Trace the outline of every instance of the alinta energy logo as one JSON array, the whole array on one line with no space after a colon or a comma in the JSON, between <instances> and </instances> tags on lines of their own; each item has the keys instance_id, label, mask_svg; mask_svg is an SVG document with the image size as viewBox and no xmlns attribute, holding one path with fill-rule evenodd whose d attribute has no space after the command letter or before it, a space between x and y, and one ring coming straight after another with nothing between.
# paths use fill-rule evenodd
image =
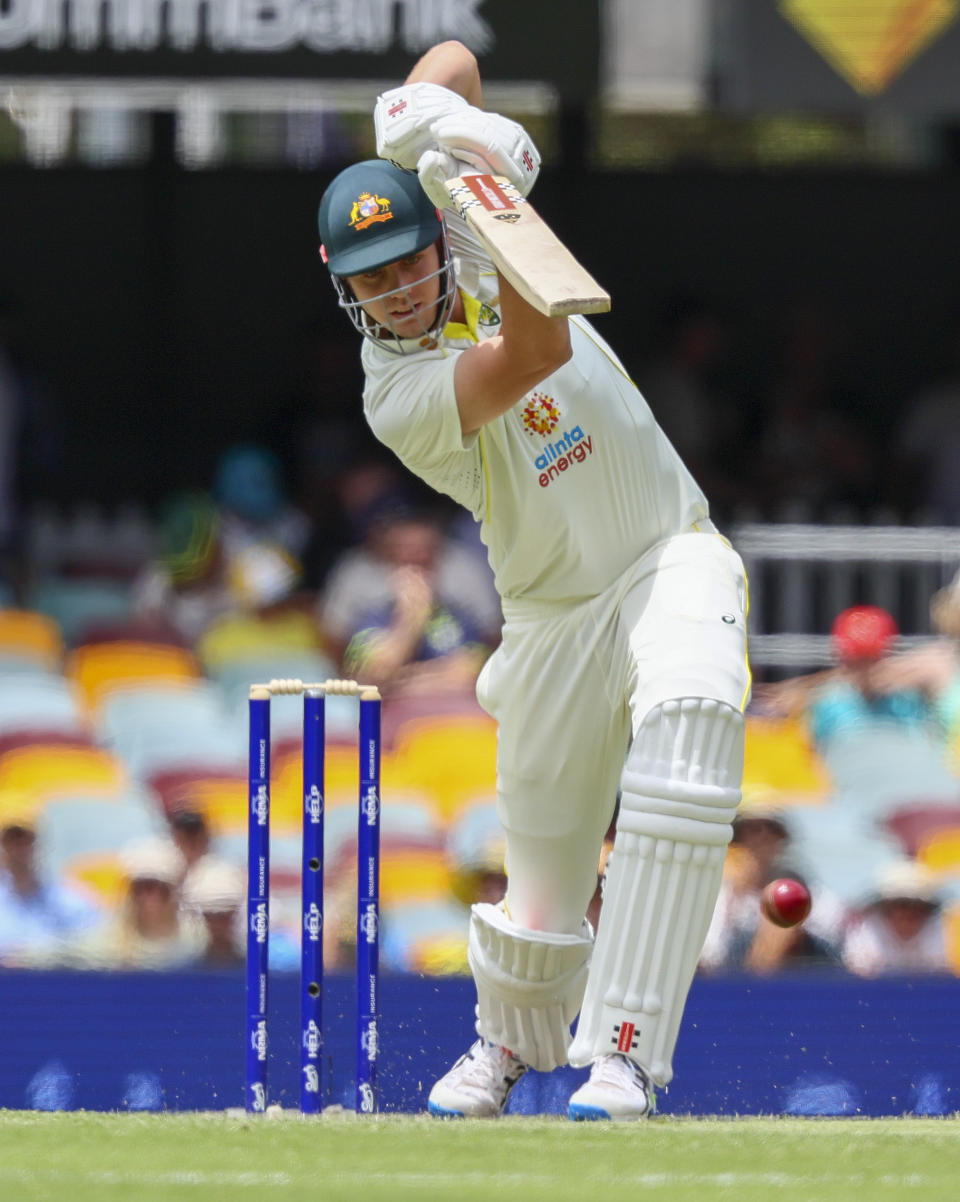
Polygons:
<instances>
[{"instance_id":1,"label":"alinta energy logo","mask_svg":"<svg viewBox=\"0 0 960 1202\"><path fill-rule=\"evenodd\" d=\"M536 392L532 394L530 402L525 406L522 416L524 426L528 434L533 435L547 436L555 430L558 424L560 416L560 411L554 399L542 393Z\"/></svg>"},{"instance_id":2,"label":"alinta energy logo","mask_svg":"<svg viewBox=\"0 0 960 1202\"><path fill-rule=\"evenodd\" d=\"M541 488L547 487L565 471L584 462L593 452L592 437L585 435L581 427L576 424L555 441L546 443L543 451L534 461L534 465L539 472L538 482ZM523 424L528 434L546 437L553 434L558 426L561 414L559 407L554 399L542 393L533 393L530 401L523 410Z\"/></svg>"}]
</instances>

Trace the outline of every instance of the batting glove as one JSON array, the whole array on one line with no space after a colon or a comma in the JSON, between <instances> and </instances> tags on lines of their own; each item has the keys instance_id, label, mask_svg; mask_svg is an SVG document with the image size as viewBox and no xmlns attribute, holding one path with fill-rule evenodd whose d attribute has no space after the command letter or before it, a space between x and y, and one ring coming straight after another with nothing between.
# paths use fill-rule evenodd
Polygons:
<instances>
[{"instance_id":1,"label":"batting glove","mask_svg":"<svg viewBox=\"0 0 960 1202\"><path fill-rule=\"evenodd\" d=\"M476 171L475 166L459 160L448 152L441 150L427 150L421 155L417 168L420 184L427 196L438 209L452 208L451 199L444 185L446 181Z\"/></svg>"},{"instance_id":2,"label":"batting glove","mask_svg":"<svg viewBox=\"0 0 960 1202\"><path fill-rule=\"evenodd\" d=\"M430 128L433 122L456 111L470 107L465 99L456 92L436 84L421 82L395 88L379 96L374 109L374 119L377 155L392 162L402 169L415 170L423 151L437 148L437 141Z\"/></svg>"},{"instance_id":3,"label":"batting glove","mask_svg":"<svg viewBox=\"0 0 960 1202\"><path fill-rule=\"evenodd\" d=\"M430 127L433 143L424 149L436 148L472 166L475 170L505 176L524 197L528 195L538 177L541 159L535 144L522 126L506 117L470 105L435 118Z\"/></svg>"}]
</instances>

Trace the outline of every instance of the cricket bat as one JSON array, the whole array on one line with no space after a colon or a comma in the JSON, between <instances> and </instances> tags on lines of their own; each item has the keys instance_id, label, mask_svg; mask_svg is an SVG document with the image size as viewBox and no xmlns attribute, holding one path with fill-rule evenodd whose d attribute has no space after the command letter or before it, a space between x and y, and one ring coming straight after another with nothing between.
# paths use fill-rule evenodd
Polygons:
<instances>
[{"instance_id":1,"label":"cricket bat","mask_svg":"<svg viewBox=\"0 0 960 1202\"><path fill-rule=\"evenodd\" d=\"M489 254L500 272L529 304L547 316L599 313L610 310L610 296L580 264L534 209L505 177L488 174L465 174L447 181L445 185L454 208L466 222Z\"/></svg>"}]
</instances>

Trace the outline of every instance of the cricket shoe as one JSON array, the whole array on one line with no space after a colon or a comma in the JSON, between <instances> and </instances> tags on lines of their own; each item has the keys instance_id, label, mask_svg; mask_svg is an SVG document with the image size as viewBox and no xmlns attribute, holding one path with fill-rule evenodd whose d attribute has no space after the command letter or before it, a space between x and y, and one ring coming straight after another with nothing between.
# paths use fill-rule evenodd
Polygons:
<instances>
[{"instance_id":1,"label":"cricket shoe","mask_svg":"<svg viewBox=\"0 0 960 1202\"><path fill-rule=\"evenodd\" d=\"M430 1114L444 1118L494 1118L502 1114L511 1091L529 1067L505 1049L479 1038L471 1047L434 1086L429 1096L428 1107Z\"/></svg>"},{"instance_id":2,"label":"cricket shoe","mask_svg":"<svg viewBox=\"0 0 960 1202\"><path fill-rule=\"evenodd\" d=\"M601 1055L593 1061L588 1081L570 1097L567 1116L574 1121L605 1120L631 1121L644 1118L655 1109L655 1095L649 1079L643 1069L621 1053Z\"/></svg>"}]
</instances>

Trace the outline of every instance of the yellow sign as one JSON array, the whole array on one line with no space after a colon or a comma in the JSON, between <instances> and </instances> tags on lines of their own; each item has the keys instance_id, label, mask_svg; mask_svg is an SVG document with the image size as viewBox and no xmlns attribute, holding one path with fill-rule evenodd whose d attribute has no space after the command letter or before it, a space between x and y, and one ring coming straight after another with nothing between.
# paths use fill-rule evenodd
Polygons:
<instances>
[{"instance_id":1,"label":"yellow sign","mask_svg":"<svg viewBox=\"0 0 960 1202\"><path fill-rule=\"evenodd\" d=\"M779 0L780 11L833 67L860 93L879 94L922 50L954 21L960 11L960 0Z\"/></svg>"}]
</instances>

